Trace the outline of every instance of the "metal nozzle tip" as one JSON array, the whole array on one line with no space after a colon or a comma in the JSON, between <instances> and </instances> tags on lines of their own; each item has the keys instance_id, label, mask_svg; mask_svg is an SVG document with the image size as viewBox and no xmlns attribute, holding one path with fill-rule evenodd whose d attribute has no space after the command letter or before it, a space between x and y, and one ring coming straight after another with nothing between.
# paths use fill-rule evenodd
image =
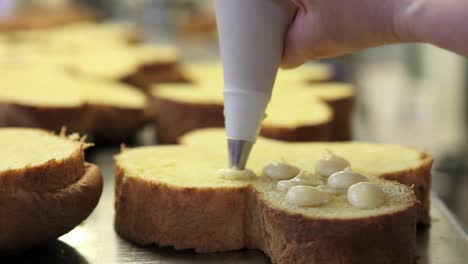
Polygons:
<instances>
[{"instance_id":1,"label":"metal nozzle tip","mask_svg":"<svg viewBox=\"0 0 468 264\"><path fill-rule=\"evenodd\" d=\"M244 140L228 139L228 146L229 164L230 168L245 169L246 164L254 142Z\"/></svg>"}]
</instances>

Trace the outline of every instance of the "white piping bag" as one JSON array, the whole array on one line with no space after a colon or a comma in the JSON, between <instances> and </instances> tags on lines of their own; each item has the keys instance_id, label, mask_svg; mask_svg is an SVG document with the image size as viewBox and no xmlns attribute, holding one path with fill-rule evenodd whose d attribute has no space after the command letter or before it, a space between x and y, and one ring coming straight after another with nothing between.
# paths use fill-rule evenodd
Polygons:
<instances>
[{"instance_id":1,"label":"white piping bag","mask_svg":"<svg viewBox=\"0 0 468 264\"><path fill-rule=\"evenodd\" d=\"M215 0L216 15L222 61L224 73L224 108L225 124L228 141L229 164L230 168L244 169L251 149L257 137L261 122L265 115L265 110L270 100L275 79L281 61L285 33L295 13L295 9L290 0Z\"/></svg>"}]
</instances>

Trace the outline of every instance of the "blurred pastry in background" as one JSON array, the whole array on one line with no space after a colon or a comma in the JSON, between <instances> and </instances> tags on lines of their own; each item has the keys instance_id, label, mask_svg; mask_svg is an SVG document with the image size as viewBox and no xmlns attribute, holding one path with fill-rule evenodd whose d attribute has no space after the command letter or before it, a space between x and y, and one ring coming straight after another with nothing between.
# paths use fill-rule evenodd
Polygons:
<instances>
[{"instance_id":1,"label":"blurred pastry in background","mask_svg":"<svg viewBox=\"0 0 468 264\"><path fill-rule=\"evenodd\" d=\"M207 127L223 127L224 123L222 90L217 82L207 83L197 85L185 84L176 84L156 85L151 91L155 115L155 126L159 143L176 143L179 137L186 133L195 129ZM266 116L260 134L267 137L288 141L325 141L330 140L332 127L333 111L328 105L303 89L276 89L278 90L266 112Z\"/></svg>"},{"instance_id":2,"label":"blurred pastry in background","mask_svg":"<svg viewBox=\"0 0 468 264\"><path fill-rule=\"evenodd\" d=\"M322 63L310 63L293 70L279 70L276 80L278 82L312 83L334 81L334 68L328 64ZM183 71L189 81L193 83L208 82L218 81L222 85L223 77L223 71L221 61L203 61L205 62L189 63L183 65Z\"/></svg>"},{"instance_id":3,"label":"blurred pastry in background","mask_svg":"<svg viewBox=\"0 0 468 264\"><path fill-rule=\"evenodd\" d=\"M116 46L125 46L134 45L142 43L144 39L141 31L136 27L129 23L122 23L112 22L100 23L80 22L49 29L39 30L25 30L12 33L4 33L18 44L25 43L36 46L36 48L43 51L66 54L90 50L100 50Z\"/></svg>"},{"instance_id":4,"label":"blurred pastry in background","mask_svg":"<svg viewBox=\"0 0 468 264\"><path fill-rule=\"evenodd\" d=\"M2 55L0 59L0 67L13 64L36 65L53 68L53 67L65 69L74 75L119 82L127 83L146 90L153 84L171 82L186 82L187 79L180 69L181 57L178 49L171 45L143 44L134 45L136 39L132 39L135 35L133 30L123 28L119 29L109 26L102 30L89 30L84 26L80 26L80 29L71 30L72 34L66 31L42 32L28 32L13 38L6 36L0 38L0 51ZM102 39L101 43L94 46L94 42ZM94 37L94 41L86 36Z\"/></svg>"},{"instance_id":5,"label":"blurred pastry in background","mask_svg":"<svg viewBox=\"0 0 468 264\"><path fill-rule=\"evenodd\" d=\"M65 126L71 131L82 133L101 140L122 142L129 139L146 123L148 111L148 102L144 93L131 86L108 81L85 78L76 78L62 71L31 67L12 67L8 69L1 69L2 78L0 80L0 127L30 127L41 128L53 131L57 131Z\"/></svg>"},{"instance_id":6,"label":"blurred pastry in background","mask_svg":"<svg viewBox=\"0 0 468 264\"><path fill-rule=\"evenodd\" d=\"M315 83L308 81L306 83L302 82L295 82L291 80L285 79L284 75L280 73L278 76L283 76L275 83L275 89L280 90L284 90L283 92L293 89L307 97L315 97L328 104L328 106L332 108L333 112L333 117L330 141L347 141L353 139L352 127L352 123L356 93L356 90L352 84L335 82L319 83Z\"/></svg>"},{"instance_id":7,"label":"blurred pastry in background","mask_svg":"<svg viewBox=\"0 0 468 264\"><path fill-rule=\"evenodd\" d=\"M148 44L129 47L115 47L104 50L96 50L80 53L78 57L71 62L68 69L75 74L100 79L118 81L131 84L146 91L153 84L172 82L185 82L186 79L180 69L180 65L181 57L177 48L169 45L154 45Z\"/></svg>"},{"instance_id":8,"label":"blurred pastry in background","mask_svg":"<svg viewBox=\"0 0 468 264\"><path fill-rule=\"evenodd\" d=\"M2 0L0 26L0 32L9 32L21 30L29 30L46 29L83 21L96 22L100 20L100 15L94 10L86 6L73 5L70 1L62 0L36 0L23 3L21 1L9 0Z\"/></svg>"}]
</instances>

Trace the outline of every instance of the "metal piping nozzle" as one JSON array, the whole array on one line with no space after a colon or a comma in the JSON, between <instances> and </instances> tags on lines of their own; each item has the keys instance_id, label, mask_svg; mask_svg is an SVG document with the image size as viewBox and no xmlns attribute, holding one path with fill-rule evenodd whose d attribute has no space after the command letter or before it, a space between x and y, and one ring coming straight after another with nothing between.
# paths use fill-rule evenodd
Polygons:
<instances>
[{"instance_id":1,"label":"metal piping nozzle","mask_svg":"<svg viewBox=\"0 0 468 264\"><path fill-rule=\"evenodd\" d=\"M229 167L241 170L245 169L246 164L254 142L244 140L228 139L228 149L229 163Z\"/></svg>"}]
</instances>

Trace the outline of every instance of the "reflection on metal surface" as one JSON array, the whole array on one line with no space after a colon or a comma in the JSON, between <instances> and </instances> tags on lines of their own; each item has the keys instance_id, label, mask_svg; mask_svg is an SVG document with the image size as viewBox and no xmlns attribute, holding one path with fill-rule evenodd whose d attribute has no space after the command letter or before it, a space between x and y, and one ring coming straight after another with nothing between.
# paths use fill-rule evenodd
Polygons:
<instances>
[{"instance_id":1,"label":"reflection on metal surface","mask_svg":"<svg viewBox=\"0 0 468 264\"><path fill-rule=\"evenodd\" d=\"M229 168L234 168L242 170L245 169L246 164L250 153L254 143L249 141L243 140L232 139L228 139L228 148L229 164Z\"/></svg>"},{"instance_id":2,"label":"reflection on metal surface","mask_svg":"<svg viewBox=\"0 0 468 264\"><path fill-rule=\"evenodd\" d=\"M85 225L80 225L73 230L73 232L70 232L61 237L61 241L66 241L69 245L74 247L78 247L86 243L89 243L90 239L89 240L90 236L89 229L84 226Z\"/></svg>"},{"instance_id":3,"label":"reflection on metal surface","mask_svg":"<svg viewBox=\"0 0 468 264\"><path fill-rule=\"evenodd\" d=\"M114 209L113 204L113 194L114 177L112 156L118 152L118 148L98 150L90 153L91 160L99 165L103 171L105 180L105 186L102 198L98 206L91 216L81 225L51 244L16 256L0 259L0 263L64 263L79 264L96 263L100 264L125 263L229 263L270 263L266 256L258 251L241 251L212 254L197 254L190 250L182 251L176 251L170 248L159 249L154 246L148 247L139 247L123 240L116 235L113 228ZM432 216L432 228L418 230L418 264L434 263L453 264L465 263L468 258L468 240L466 236L442 203L437 198L433 197Z\"/></svg>"},{"instance_id":4,"label":"reflection on metal surface","mask_svg":"<svg viewBox=\"0 0 468 264\"><path fill-rule=\"evenodd\" d=\"M11 264L9 263L20 264L43 263L57 263L78 264L99 263L97 262L91 262L86 259L79 251L79 249L74 248L59 240L56 240L46 245L29 250L30 251L23 252L19 254L6 257L0 257L0 263Z\"/></svg>"}]
</instances>

